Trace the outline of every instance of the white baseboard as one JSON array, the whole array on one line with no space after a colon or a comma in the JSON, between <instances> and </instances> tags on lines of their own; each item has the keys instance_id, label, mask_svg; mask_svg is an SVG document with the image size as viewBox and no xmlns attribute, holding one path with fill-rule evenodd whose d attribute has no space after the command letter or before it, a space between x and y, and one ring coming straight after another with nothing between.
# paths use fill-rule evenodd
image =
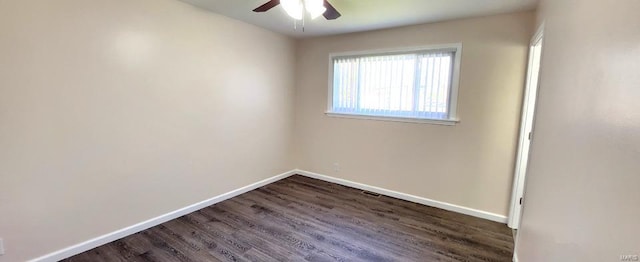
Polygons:
<instances>
[{"instance_id":1,"label":"white baseboard","mask_svg":"<svg viewBox=\"0 0 640 262\"><path fill-rule=\"evenodd\" d=\"M518 257L516 252L515 251L513 257L512 261L514 262L518 262Z\"/></svg>"},{"instance_id":2,"label":"white baseboard","mask_svg":"<svg viewBox=\"0 0 640 262\"><path fill-rule=\"evenodd\" d=\"M39 262L58 261L86 251L147 229L182 216L223 201L250 191L272 183L288 177L296 173L295 169L263 180L249 185L185 207L131 226L89 240L63 249L31 260L33 262Z\"/></svg>"},{"instance_id":3,"label":"white baseboard","mask_svg":"<svg viewBox=\"0 0 640 262\"><path fill-rule=\"evenodd\" d=\"M321 180L347 186L380 194L404 200L421 204L446 210L472 216L489 220L501 223L507 223L507 217L502 215L448 203L412 195L391 190L382 188L359 183L347 180L324 175L303 170L295 169L294 173Z\"/></svg>"},{"instance_id":4,"label":"white baseboard","mask_svg":"<svg viewBox=\"0 0 640 262\"><path fill-rule=\"evenodd\" d=\"M31 260L33 262L39 262L58 261L125 237L139 232L201 209L220 202L283 179L295 174L297 174L321 180L389 196L404 200L455 212L503 223L507 223L507 218L504 216L488 212L429 199L386 189L359 183L298 169L295 169L252 184L217 196L168 213L113 232L89 240L63 249ZM514 261L517 261L515 254Z\"/></svg>"}]
</instances>

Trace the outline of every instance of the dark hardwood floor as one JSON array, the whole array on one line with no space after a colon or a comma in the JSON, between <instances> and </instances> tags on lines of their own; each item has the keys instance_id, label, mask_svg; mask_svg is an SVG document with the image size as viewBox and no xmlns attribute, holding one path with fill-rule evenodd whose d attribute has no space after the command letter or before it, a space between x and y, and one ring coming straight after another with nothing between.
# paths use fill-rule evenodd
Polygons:
<instances>
[{"instance_id":1,"label":"dark hardwood floor","mask_svg":"<svg viewBox=\"0 0 640 262\"><path fill-rule=\"evenodd\" d=\"M513 245L512 233L506 225L384 196L376 196L365 194L360 190L296 175L146 230L70 258L65 261L511 261Z\"/></svg>"}]
</instances>

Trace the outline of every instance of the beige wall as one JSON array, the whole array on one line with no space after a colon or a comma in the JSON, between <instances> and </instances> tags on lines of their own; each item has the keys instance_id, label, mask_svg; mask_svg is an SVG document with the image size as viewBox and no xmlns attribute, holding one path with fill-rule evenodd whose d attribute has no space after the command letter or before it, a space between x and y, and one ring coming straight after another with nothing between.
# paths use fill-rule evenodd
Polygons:
<instances>
[{"instance_id":1,"label":"beige wall","mask_svg":"<svg viewBox=\"0 0 640 262\"><path fill-rule=\"evenodd\" d=\"M175 0L121 0L99 1L67 0L2 0L0 6L0 237L4 238L6 253L0 261L20 261L49 253L134 224L283 172L293 168L289 150L293 127L293 99L294 41L268 31L204 11Z\"/></svg>"},{"instance_id":2,"label":"beige wall","mask_svg":"<svg viewBox=\"0 0 640 262\"><path fill-rule=\"evenodd\" d=\"M632 0L607 1L559 0L546 0L541 3L539 21L545 21L545 35L537 116L526 190L523 219L518 238L517 253L521 262L538 261L621 261L620 255L640 255L640 104L640 15L640 1Z\"/></svg>"},{"instance_id":3,"label":"beige wall","mask_svg":"<svg viewBox=\"0 0 640 262\"><path fill-rule=\"evenodd\" d=\"M310 39L299 42L297 49L296 106L296 162L299 168L358 182L507 216L512 179L528 48L533 29L534 13L519 13L414 26L370 32ZM334 52L354 51L451 43L463 42L458 114L461 121L457 126L389 122L326 117L329 54ZM339 163L340 171L334 171L334 163Z\"/></svg>"}]
</instances>

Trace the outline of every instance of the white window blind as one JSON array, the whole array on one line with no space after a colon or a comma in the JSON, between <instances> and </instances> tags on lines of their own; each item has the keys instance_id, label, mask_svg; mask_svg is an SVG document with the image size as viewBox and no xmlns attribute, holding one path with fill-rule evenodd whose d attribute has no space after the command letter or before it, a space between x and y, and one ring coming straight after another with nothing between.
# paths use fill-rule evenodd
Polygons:
<instances>
[{"instance_id":1,"label":"white window blind","mask_svg":"<svg viewBox=\"0 0 640 262\"><path fill-rule=\"evenodd\" d=\"M356 115L411 118L424 119L449 120L453 118L451 110L452 106L452 88L454 76L457 49L442 49L438 50L424 50L392 54L333 56L333 69L332 98L330 106L330 113Z\"/></svg>"}]
</instances>

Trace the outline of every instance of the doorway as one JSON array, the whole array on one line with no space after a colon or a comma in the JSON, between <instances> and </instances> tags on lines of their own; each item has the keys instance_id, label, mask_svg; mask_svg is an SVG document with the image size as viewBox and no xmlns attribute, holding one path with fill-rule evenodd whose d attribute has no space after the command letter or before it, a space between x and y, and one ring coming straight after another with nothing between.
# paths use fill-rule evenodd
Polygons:
<instances>
[{"instance_id":1,"label":"doorway","mask_svg":"<svg viewBox=\"0 0 640 262\"><path fill-rule=\"evenodd\" d=\"M525 181L530 149L530 145L534 135L533 128L538 88L539 84L539 75L542 52L543 40L543 26L541 26L532 39L529 50L528 70L523 101L518 150L514 172L514 177L513 188L508 225L510 228L517 229L519 228L523 206Z\"/></svg>"}]
</instances>

